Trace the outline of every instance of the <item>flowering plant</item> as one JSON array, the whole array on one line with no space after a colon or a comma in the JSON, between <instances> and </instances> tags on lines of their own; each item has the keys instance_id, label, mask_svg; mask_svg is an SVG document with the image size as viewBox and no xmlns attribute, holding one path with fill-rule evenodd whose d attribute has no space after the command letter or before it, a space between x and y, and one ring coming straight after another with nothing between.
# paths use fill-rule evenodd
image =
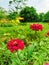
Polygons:
<instances>
[{"instance_id":1,"label":"flowering plant","mask_svg":"<svg viewBox=\"0 0 49 65\"><path fill-rule=\"evenodd\" d=\"M44 30L43 29L43 28L42 24L35 23L37 24L32 24L30 25L30 29L34 31L35 32L33 36L34 38L33 39L40 41L40 36L41 36L39 32L40 31Z\"/></svg>"},{"instance_id":2,"label":"flowering plant","mask_svg":"<svg viewBox=\"0 0 49 65\"><path fill-rule=\"evenodd\" d=\"M23 50L24 48L24 42L22 40L18 39L12 39L14 40L9 40L11 41L7 42L7 48L12 52L16 51L20 49Z\"/></svg>"},{"instance_id":3,"label":"flowering plant","mask_svg":"<svg viewBox=\"0 0 49 65\"><path fill-rule=\"evenodd\" d=\"M35 31L37 31L41 30L41 32L43 28L41 24L31 24L30 26L30 30L31 29Z\"/></svg>"},{"instance_id":4,"label":"flowering plant","mask_svg":"<svg viewBox=\"0 0 49 65\"><path fill-rule=\"evenodd\" d=\"M47 38L49 35L49 30L46 35Z\"/></svg>"},{"instance_id":5,"label":"flowering plant","mask_svg":"<svg viewBox=\"0 0 49 65\"><path fill-rule=\"evenodd\" d=\"M49 63L45 63L44 65L49 65Z\"/></svg>"}]
</instances>

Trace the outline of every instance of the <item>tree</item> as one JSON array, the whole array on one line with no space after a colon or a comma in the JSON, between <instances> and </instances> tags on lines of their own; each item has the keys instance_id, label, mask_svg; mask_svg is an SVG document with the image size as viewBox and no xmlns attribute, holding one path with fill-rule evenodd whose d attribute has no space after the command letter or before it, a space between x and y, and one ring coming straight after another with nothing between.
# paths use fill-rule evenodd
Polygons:
<instances>
[{"instance_id":1,"label":"tree","mask_svg":"<svg viewBox=\"0 0 49 65\"><path fill-rule=\"evenodd\" d=\"M14 11L13 12L9 12L8 16L7 17L9 20L16 19L16 18L18 15L18 13Z\"/></svg>"},{"instance_id":2,"label":"tree","mask_svg":"<svg viewBox=\"0 0 49 65\"><path fill-rule=\"evenodd\" d=\"M49 11L45 14L44 19L44 21L47 22L49 22Z\"/></svg>"},{"instance_id":3,"label":"tree","mask_svg":"<svg viewBox=\"0 0 49 65\"><path fill-rule=\"evenodd\" d=\"M15 5L15 8L17 12L25 6L23 5L26 5L25 1L27 0L11 0L13 1L10 0L9 3L11 7L13 7L11 5ZM13 9L13 8L10 9L14 10Z\"/></svg>"},{"instance_id":4,"label":"tree","mask_svg":"<svg viewBox=\"0 0 49 65\"><path fill-rule=\"evenodd\" d=\"M24 21L25 22L26 21L31 22L29 21L33 22L35 21L35 22L39 20L39 16L36 11L34 7L29 7L27 6L20 11L20 16L24 18L23 22Z\"/></svg>"},{"instance_id":5,"label":"tree","mask_svg":"<svg viewBox=\"0 0 49 65\"><path fill-rule=\"evenodd\" d=\"M40 13L39 17L40 15L40 17L39 21L42 22L44 21L44 13Z\"/></svg>"}]
</instances>

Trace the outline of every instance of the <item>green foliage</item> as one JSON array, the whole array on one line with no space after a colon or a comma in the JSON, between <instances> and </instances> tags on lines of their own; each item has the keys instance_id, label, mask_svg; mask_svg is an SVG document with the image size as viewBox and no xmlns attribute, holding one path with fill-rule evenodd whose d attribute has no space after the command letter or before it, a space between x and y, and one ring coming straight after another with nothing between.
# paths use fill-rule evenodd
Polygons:
<instances>
[{"instance_id":1,"label":"green foliage","mask_svg":"<svg viewBox=\"0 0 49 65\"><path fill-rule=\"evenodd\" d=\"M20 16L24 18L24 20L23 21L27 23L19 23L15 24L15 22L19 21L18 22L20 21L16 20L16 18L18 15L18 13L17 13L19 9L21 9L20 3L25 4L23 2L27 0L13 0L8 3L12 4L13 2L18 4L17 5L16 7L15 5L16 11L15 13L15 11L11 12L10 11L8 16L7 17L7 13L4 9L0 8L0 20L1 18L0 22L0 65L44 65L45 62L49 62L49 37L45 37L46 34L49 29L49 24L45 23L42 23L43 21L48 22L49 22L49 10L45 15L44 13L40 13L40 14L39 16L34 7L29 7L27 6L20 11ZM16 39L14 38L18 38L23 40L25 45L24 49L23 50L19 50L14 53L12 53L7 49L6 44L10 39ZM36 21L41 21L42 26L43 24L43 30L42 31L38 31L36 32L30 29L30 24L32 24L27 22L30 22L41 23L39 22ZM6 17L10 20L7 21L3 18L7 18ZM4 21L1 22L2 19Z\"/></svg>"},{"instance_id":2,"label":"green foliage","mask_svg":"<svg viewBox=\"0 0 49 65\"><path fill-rule=\"evenodd\" d=\"M14 12L9 12L8 16L7 17L9 20L16 19L16 18L18 15L18 13L13 11Z\"/></svg>"},{"instance_id":3,"label":"green foliage","mask_svg":"<svg viewBox=\"0 0 49 65\"><path fill-rule=\"evenodd\" d=\"M4 21L3 23L0 23L0 27L12 27L14 25L11 23L7 23L7 25Z\"/></svg>"},{"instance_id":4,"label":"green foliage","mask_svg":"<svg viewBox=\"0 0 49 65\"><path fill-rule=\"evenodd\" d=\"M20 16L24 18L23 22L24 21L25 22L26 21L30 22L31 20L31 22L35 21L35 22L39 20L39 16L36 11L34 7L29 7L27 6L20 11Z\"/></svg>"},{"instance_id":5,"label":"green foliage","mask_svg":"<svg viewBox=\"0 0 49 65\"><path fill-rule=\"evenodd\" d=\"M45 14L44 13L40 13L39 17L40 15L40 17L39 21L42 22L44 21L44 16Z\"/></svg>"},{"instance_id":6,"label":"green foliage","mask_svg":"<svg viewBox=\"0 0 49 65\"><path fill-rule=\"evenodd\" d=\"M0 19L6 18L7 16L7 12L4 8L0 7Z\"/></svg>"},{"instance_id":7,"label":"green foliage","mask_svg":"<svg viewBox=\"0 0 49 65\"><path fill-rule=\"evenodd\" d=\"M49 61L49 37L45 37L46 32L49 30L48 27L49 29L49 25L47 23L43 23L41 22L43 26L44 29L41 31L37 31L35 34L35 31L31 30L30 29L30 24L32 23L25 23L27 24L23 23L24 24L20 23L15 26L14 24L12 27L0 27L0 65L43 65L45 61L46 62ZM14 38L19 38L23 40L25 43L25 48L22 50L17 51L14 53L12 53L7 49L6 44L10 39L16 39ZM40 42L39 40L40 38ZM10 25L10 22L9 23Z\"/></svg>"},{"instance_id":8,"label":"green foliage","mask_svg":"<svg viewBox=\"0 0 49 65\"><path fill-rule=\"evenodd\" d=\"M49 22L49 11L45 14L44 19L44 21L47 22Z\"/></svg>"}]
</instances>

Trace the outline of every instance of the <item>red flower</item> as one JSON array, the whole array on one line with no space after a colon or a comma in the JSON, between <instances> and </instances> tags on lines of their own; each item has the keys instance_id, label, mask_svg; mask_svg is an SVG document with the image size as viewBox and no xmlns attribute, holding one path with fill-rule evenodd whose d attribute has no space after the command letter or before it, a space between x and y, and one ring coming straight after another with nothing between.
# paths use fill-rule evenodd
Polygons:
<instances>
[{"instance_id":1,"label":"red flower","mask_svg":"<svg viewBox=\"0 0 49 65\"><path fill-rule=\"evenodd\" d=\"M44 29L43 28L41 24L31 24L30 27L30 29L37 31Z\"/></svg>"},{"instance_id":2,"label":"red flower","mask_svg":"<svg viewBox=\"0 0 49 65\"><path fill-rule=\"evenodd\" d=\"M12 39L14 40L9 40L11 41L7 42L7 48L12 52L20 50L19 49L23 50L24 48L24 42L22 40L18 39Z\"/></svg>"},{"instance_id":3,"label":"red flower","mask_svg":"<svg viewBox=\"0 0 49 65\"><path fill-rule=\"evenodd\" d=\"M45 63L44 65L49 65L49 63Z\"/></svg>"},{"instance_id":4,"label":"red flower","mask_svg":"<svg viewBox=\"0 0 49 65\"><path fill-rule=\"evenodd\" d=\"M47 33L48 37L49 35L49 30Z\"/></svg>"},{"instance_id":5,"label":"red flower","mask_svg":"<svg viewBox=\"0 0 49 65\"><path fill-rule=\"evenodd\" d=\"M49 35L49 30L46 35L47 38Z\"/></svg>"}]
</instances>

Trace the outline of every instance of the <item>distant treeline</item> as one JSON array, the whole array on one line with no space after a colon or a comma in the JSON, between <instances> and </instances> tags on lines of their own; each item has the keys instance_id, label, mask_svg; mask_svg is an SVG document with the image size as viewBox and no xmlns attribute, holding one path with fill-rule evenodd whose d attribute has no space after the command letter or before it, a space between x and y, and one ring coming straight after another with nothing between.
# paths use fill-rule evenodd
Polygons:
<instances>
[{"instance_id":1,"label":"distant treeline","mask_svg":"<svg viewBox=\"0 0 49 65\"><path fill-rule=\"evenodd\" d=\"M7 12L4 8L0 7L0 19L4 19L3 18L11 20L11 19L15 19L17 17L23 17L24 18L23 22L49 22L49 11L45 13L41 12L43 13L37 13L35 8L33 7L26 6L20 10L19 13L15 10Z\"/></svg>"}]
</instances>

